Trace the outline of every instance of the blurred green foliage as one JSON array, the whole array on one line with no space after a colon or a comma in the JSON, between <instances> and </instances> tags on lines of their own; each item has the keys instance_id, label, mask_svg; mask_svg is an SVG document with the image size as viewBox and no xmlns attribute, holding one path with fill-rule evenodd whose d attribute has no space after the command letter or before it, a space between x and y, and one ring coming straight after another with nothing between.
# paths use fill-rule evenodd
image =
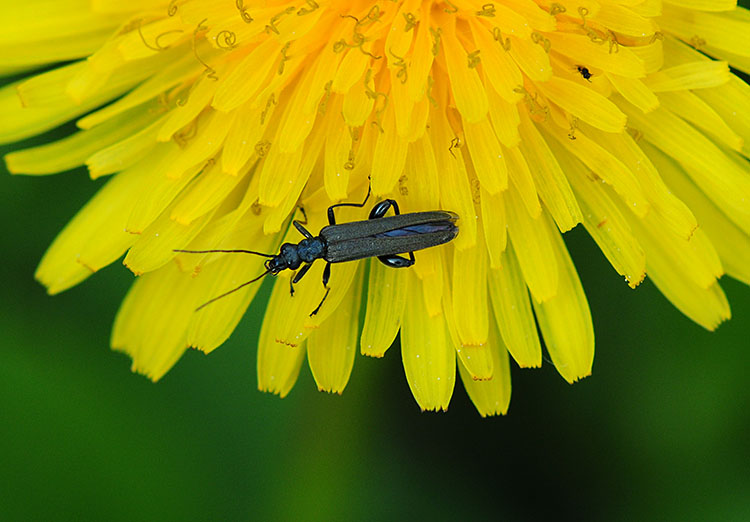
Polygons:
<instances>
[{"instance_id":1,"label":"blurred green foliage","mask_svg":"<svg viewBox=\"0 0 750 522\"><path fill-rule=\"evenodd\" d=\"M548 363L540 370L513 370L513 396L508 417L480 419L459 383L447 414L420 413L410 394L396 345L380 360L357 357L351 382L342 397L318 393L306 365L291 395L283 400L256 391L255 359L258 330L269 288L267 284L230 340L208 357L192 350L156 385L129 371L129 359L108 349L111 322L133 277L119 262L59 296L49 297L33 279L34 268L52 238L99 187L81 169L43 178L11 176L3 169L0 178L4 278L0 303L0 440L4 449L0 473L0 520L313 520L433 518L439 520L477 518L520 520L750 520L750 389L748 382L750 323L750 289L725 277L722 281L735 317L710 334L680 315L647 280L634 292L616 274L580 227L565 235L591 304L597 340L594 376L569 387ZM59 138L72 130L68 125L33 143Z\"/></svg>"}]
</instances>

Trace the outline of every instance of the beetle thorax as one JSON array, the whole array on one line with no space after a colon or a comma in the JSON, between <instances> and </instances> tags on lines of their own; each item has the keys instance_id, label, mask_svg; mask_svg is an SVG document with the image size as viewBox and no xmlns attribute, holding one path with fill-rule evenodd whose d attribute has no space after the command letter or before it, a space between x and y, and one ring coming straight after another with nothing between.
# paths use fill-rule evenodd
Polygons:
<instances>
[{"instance_id":1,"label":"beetle thorax","mask_svg":"<svg viewBox=\"0 0 750 522\"><path fill-rule=\"evenodd\" d=\"M310 263L322 257L324 252L324 242L319 238L303 239L297 246L297 253L300 259L306 263Z\"/></svg>"}]
</instances>

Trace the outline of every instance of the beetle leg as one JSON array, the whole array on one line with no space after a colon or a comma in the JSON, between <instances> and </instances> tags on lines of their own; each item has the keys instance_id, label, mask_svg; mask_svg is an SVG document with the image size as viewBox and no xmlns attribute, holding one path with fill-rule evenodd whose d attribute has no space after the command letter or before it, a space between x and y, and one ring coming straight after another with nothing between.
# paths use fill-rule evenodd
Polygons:
<instances>
[{"instance_id":1,"label":"beetle leg","mask_svg":"<svg viewBox=\"0 0 750 522\"><path fill-rule=\"evenodd\" d=\"M317 314L328 295L330 291L330 288L327 288L325 294L323 298L319 304L309 315L311 317Z\"/></svg>"},{"instance_id":2,"label":"beetle leg","mask_svg":"<svg viewBox=\"0 0 750 522\"><path fill-rule=\"evenodd\" d=\"M305 229L303 225L304 224L299 221L295 220L294 219L293 224L297 229L304 237L308 239L312 239L313 235L306 229ZM305 223L307 222L306 220Z\"/></svg>"},{"instance_id":3,"label":"beetle leg","mask_svg":"<svg viewBox=\"0 0 750 522\"><path fill-rule=\"evenodd\" d=\"M329 225L335 225L336 223L335 216L333 210L335 208L345 206L362 208L365 205L370 196L371 192L371 187L368 187L368 191L366 197L362 203L340 203L332 205L328 209L328 215Z\"/></svg>"},{"instance_id":4,"label":"beetle leg","mask_svg":"<svg viewBox=\"0 0 750 522\"><path fill-rule=\"evenodd\" d=\"M395 215L400 215L400 210L398 204L395 200L391 199L386 199L374 206L369 215L369 219L373 219L380 218L384 217L388 210L392 207L394 210Z\"/></svg>"},{"instance_id":5,"label":"beetle leg","mask_svg":"<svg viewBox=\"0 0 750 522\"><path fill-rule=\"evenodd\" d=\"M323 273L322 282L326 290L325 294L323 298L317 307L310 313L310 317L311 317L317 314L326 298L327 298L330 291L330 289L327 285L330 277L330 273L331 263L327 263L324 269Z\"/></svg>"},{"instance_id":6,"label":"beetle leg","mask_svg":"<svg viewBox=\"0 0 750 522\"><path fill-rule=\"evenodd\" d=\"M304 219L304 221L300 220L296 220L302 225L307 225L308 223L308 218L305 209L301 205L297 205L299 206L297 207L302 214Z\"/></svg>"},{"instance_id":7,"label":"beetle leg","mask_svg":"<svg viewBox=\"0 0 750 522\"><path fill-rule=\"evenodd\" d=\"M310 262L309 264L305 264L301 269L300 268L293 278L290 278L290 295L294 296L294 290L293 285L299 282L304 275L305 275L312 265Z\"/></svg>"},{"instance_id":8,"label":"beetle leg","mask_svg":"<svg viewBox=\"0 0 750 522\"><path fill-rule=\"evenodd\" d=\"M379 261L380 261L387 266L393 268L402 268L412 266L415 262L415 260L413 252L409 252L409 259L396 255L392 255L378 256Z\"/></svg>"}]
</instances>

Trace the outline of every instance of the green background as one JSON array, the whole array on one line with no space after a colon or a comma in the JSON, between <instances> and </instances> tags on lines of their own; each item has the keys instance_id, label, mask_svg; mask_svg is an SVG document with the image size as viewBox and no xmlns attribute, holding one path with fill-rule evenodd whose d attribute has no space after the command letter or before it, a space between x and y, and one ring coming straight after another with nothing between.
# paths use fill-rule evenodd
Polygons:
<instances>
[{"instance_id":1,"label":"green background","mask_svg":"<svg viewBox=\"0 0 750 522\"><path fill-rule=\"evenodd\" d=\"M268 283L228 342L209 356L191 350L158 385L130 372L128 357L108 350L110 328L117 308L134 277L118 262L66 293L51 298L32 278L36 263L59 230L100 186L80 170L42 178L11 176L3 169L0 175L3 280L0 316L0 520L193 520L226 519L291 520L402 519L419 515L436 519L491 518L506 520L750 520L750 395L747 376L750 332L750 289L726 277L721 281L731 303L734 318L711 334L683 317L647 280L633 292L612 269L580 227L565 236L591 304L596 335L594 375L570 387L547 362L541 370L512 369L513 395L508 416L482 420L458 382L448 413L421 413L410 394L396 345L380 360L357 356L351 381L343 396L318 393L306 364L291 395L283 400L256 391L256 344ZM69 125L33 143L70 133Z\"/></svg>"}]
</instances>

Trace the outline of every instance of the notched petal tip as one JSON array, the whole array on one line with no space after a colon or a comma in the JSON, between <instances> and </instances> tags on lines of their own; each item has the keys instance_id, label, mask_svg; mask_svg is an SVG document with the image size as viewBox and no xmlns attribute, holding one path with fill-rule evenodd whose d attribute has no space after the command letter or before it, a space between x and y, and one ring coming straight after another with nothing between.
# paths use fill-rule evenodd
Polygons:
<instances>
[{"instance_id":1,"label":"notched petal tip","mask_svg":"<svg viewBox=\"0 0 750 522\"><path fill-rule=\"evenodd\" d=\"M424 407L420 406L420 411L423 413L447 413L447 406L445 407L438 406L430 407Z\"/></svg>"},{"instance_id":2,"label":"notched petal tip","mask_svg":"<svg viewBox=\"0 0 750 522\"><path fill-rule=\"evenodd\" d=\"M572 385L575 384L592 375L592 374L591 370L590 372L582 375L577 376L573 376L572 379L564 376L564 378L568 383Z\"/></svg>"},{"instance_id":3,"label":"notched petal tip","mask_svg":"<svg viewBox=\"0 0 750 522\"><path fill-rule=\"evenodd\" d=\"M625 276L625 280L628 286L632 289L634 289L638 287L645 279L647 274L644 270L638 277L633 279L629 279Z\"/></svg>"},{"instance_id":4,"label":"notched petal tip","mask_svg":"<svg viewBox=\"0 0 750 522\"><path fill-rule=\"evenodd\" d=\"M124 259L122 263L122 264L136 276L139 276L143 275L143 272L134 270Z\"/></svg>"}]
</instances>

